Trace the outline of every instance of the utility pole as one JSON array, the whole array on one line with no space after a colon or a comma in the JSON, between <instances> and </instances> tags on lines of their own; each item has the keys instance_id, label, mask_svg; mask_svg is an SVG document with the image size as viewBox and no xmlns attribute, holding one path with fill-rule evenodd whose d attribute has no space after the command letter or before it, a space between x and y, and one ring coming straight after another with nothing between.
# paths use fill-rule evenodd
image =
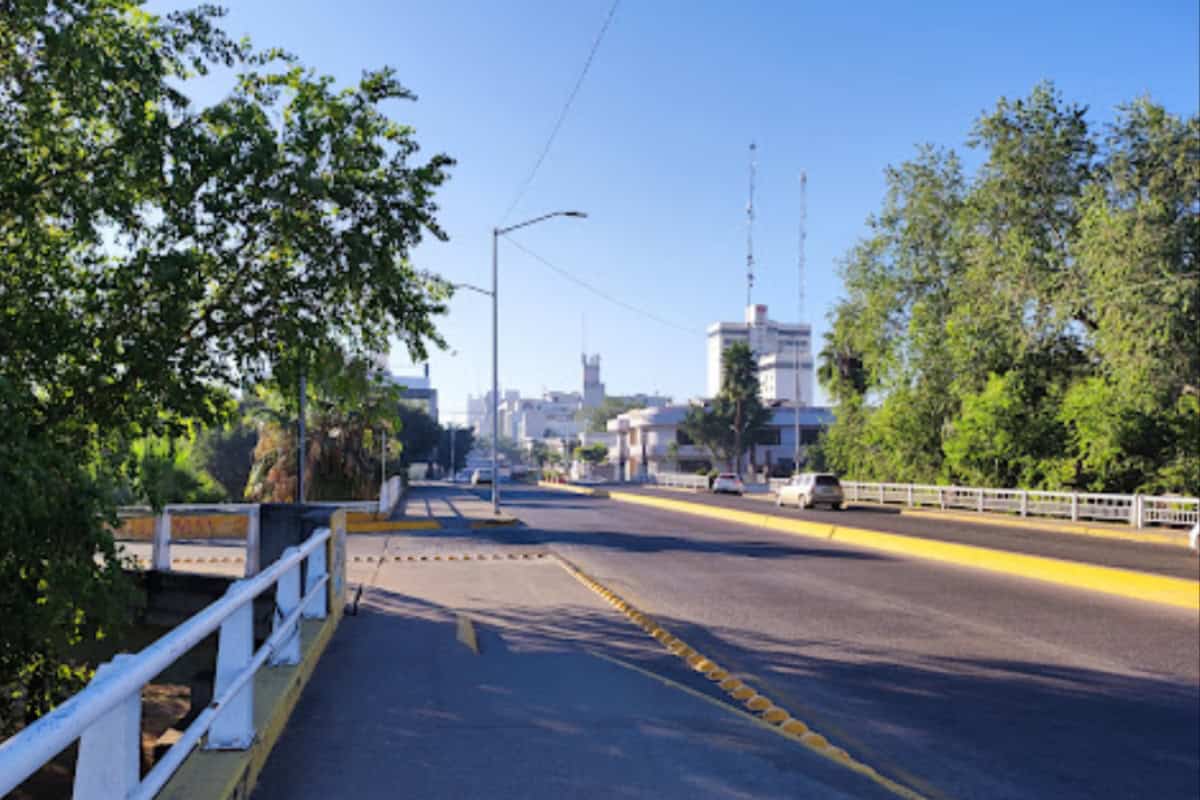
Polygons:
<instances>
[{"instance_id":1,"label":"utility pole","mask_svg":"<svg viewBox=\"0 0 1200 800\"><path fill-rule=\"evenodd\" d=\"M455 431L453 422L447 422L447 429L449 433L450 440L449 445L450 458L448 468L452 481L454 481L456 472L455 467Z\"/></svg>"},{"instance_id":2,"label":"utility pole","mask_svg":"<svg viewBox=\"0 0 1200 800\"><path fill-rule=\"evenodd\" d=\"M306 424L306 392L307 386L306 375L302 370L299 377L299 404L298 427L297 480L296 503L303 503L305 498Z\"/></svg>"},{"instance_id":3,"label":"utility pole","mask_svg":"<svg viewBox=\"0 0 1200 800\"><path fill-rule=\"evenodd\" d=\"M752 142L749 147L750 162L749 167L749 198L747 206L747 255L746 259L747 281L747 291L746 306L750 307L752 300L752 290L754 278L753 235L755 178L756 166L756 145Z\"/></svg>"},{"instance_id":4,"label":"utility pole","mask_svg":"<svg viewBox=\"0 0 1200 800\"><path fill-rule=\"evenodd\" d=\"M806 215L807 211L806 188L807 183L806 172L802 171L800 175L800 202L798 248L798 323L803 324L805 301L805 269ZM795 406L794 411L794 472L798 473L800 466L800 415L802 400L800 387L801 351L799 337L795 340L794 381Z\"/></svg>"}]
</instances>

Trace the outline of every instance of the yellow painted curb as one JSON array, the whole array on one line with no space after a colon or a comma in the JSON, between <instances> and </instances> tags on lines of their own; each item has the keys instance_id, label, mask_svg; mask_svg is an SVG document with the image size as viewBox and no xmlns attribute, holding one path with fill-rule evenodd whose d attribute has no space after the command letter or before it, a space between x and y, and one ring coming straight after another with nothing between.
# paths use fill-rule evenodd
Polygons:
<instances>
[{"instance_id":1,"label":"yellow painted curb","mask_svg":"<svg viewBox=\"0 0 1200 800\"><path fill-rule=\"evenodd\" d=\"M1009 519L986 514L973 514L920 509L900 508L900 515L920 518L949 520L1001 527L1011 527L1142 543L1164 544L1189 549L1186 530L1174 535L1151 531L1138 533L1075 523L1059 522L1030 517Z\"/></svg>"},{"instance_id":2,"label":"yellow painted curb","mask_svg":"<svg viewBox=\"0 0 1200 800\"><path fill-rule=\"evenodd\" d=\"M428 519L413 519L415 520L373 521L367 521L347 523L347 533L364 533L385 532L405 530L433 530L441 527L436 520Z\"/></svg>"},{"instance_id":3,"label":"yellow painted curb","mask_svg":"<svg viewBox=\"0 0 1200 800\"><path fill-rule=\"evenodd\" d=\"M871 767L856 760L844 750L833 746L822 736L812 731L802 722L792 719L786 710L773 705L771 701L740 680L727 676L727 672L655 623L626 601L620 600L625 606L623 612L632 622L635 614L647 621L641 626L670 651L689 663L697 656L700 660L692 664L708 663L712 668L707 675L725 691L752 711L761 713L753 714L727 705L675 682L622 661L595 652L600 657L655 678L666 684L679 688L736 713L745 715L755 722L801 743L843 766L861 774L906 800L923 800L922 796L908 787L881 775ZM556 554L554 559L575 578L597 594L607 599L620 599L618 595Z\"/></svg>"},{"instance_id":4,"label":"yellow painted curb","mask_svg":"<svg viewBox=\"0 0 1200 800\"><path fill-rule=\"evenodd\" d=\"M569 484L555 483L543 481L538 481L537 485L541 488L551 489L578 494L602 498L608 497L610 493L606 490L596 489L588 487Z\"/></svg>"},{"instance_id":5,"label":"yellow painted curb","mask_svg":"<svg viewBox=\"0 0 1200 800\"><path fill-rule=\"evenodd\" d=\"M1095 565L870 530L808 521L779 516L621 492L611 492L611 499L799 535L836 541L875 550L962 566L1130 599L1200 611L1200 582L1118 568Z\"/></svg>"}]
</instances>

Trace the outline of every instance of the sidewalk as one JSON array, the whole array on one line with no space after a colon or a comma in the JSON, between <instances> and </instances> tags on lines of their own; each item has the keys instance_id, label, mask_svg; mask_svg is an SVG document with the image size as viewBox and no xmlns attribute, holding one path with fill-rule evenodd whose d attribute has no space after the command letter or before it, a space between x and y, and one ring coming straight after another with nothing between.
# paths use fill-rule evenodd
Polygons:
<instances>
[{"instance_id":1,"label":"sidewalk","mask_svg":"<svg viewBox=\"0 0 1200 800\"><path fill-rule=\"evenodd\" d=\"M394 535L373 562L352 562L350 582L367 584L357 614L344 619L261 777L255 800L340 797L499 798L891 797L882 787L685 688L654 678L672 669L659 644L609 608L535 544L513 546L463 534L450 540ZM450 544L474 560L448 560Z\"/></svg>"}]
</instances>

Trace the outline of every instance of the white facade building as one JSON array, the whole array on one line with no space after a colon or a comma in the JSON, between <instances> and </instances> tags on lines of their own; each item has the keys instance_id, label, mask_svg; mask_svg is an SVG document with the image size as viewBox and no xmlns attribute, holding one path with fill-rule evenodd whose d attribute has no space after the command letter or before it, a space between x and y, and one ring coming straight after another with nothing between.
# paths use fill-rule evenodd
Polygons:
<instances>
[{"instance_id":1,"label":"white facade building","mask_svg":"<svg viewBox=\"0 0 1200 800\"><path fill-rule=\"evenodd\" d=\"M617 480L636 480L661 472L695 472L702 468L728 469L728 464L713 464L711 454L707 449L692 442L680 427L690 406L675 405L657 408L637 409L622 414L608 423L608 431L618 438L610 445L609 462L616 466ZM792 472L796 445L796 413L800 418L800 453L802 466L808 446L817 443L820 432L832 424L833 416L829 408L821 407L796 407L780 405L773 409L764 442L755 445L747 460L747 466L757 473L768 470L781 474Z\"/></svg>"},{"instance_id":2,"label":"white facade building","mask_svg":"<svg viewBox=\"0 0 1200 800\"><path fill-rule=\"evenodd\" d=\"M758 304L746 307L745 323L720 322L709 325L707 347L707 396L714 397L720 392L722 354L727 347L736 342L746 342L758 361L762 397L765 402L780 400L809 407L813 401L813 361L811 349L811 326L803 323L781 323L768 318L766 305ZM796 375L799 371L799 398L796 397Z\"/></svg>"}]
</instances>

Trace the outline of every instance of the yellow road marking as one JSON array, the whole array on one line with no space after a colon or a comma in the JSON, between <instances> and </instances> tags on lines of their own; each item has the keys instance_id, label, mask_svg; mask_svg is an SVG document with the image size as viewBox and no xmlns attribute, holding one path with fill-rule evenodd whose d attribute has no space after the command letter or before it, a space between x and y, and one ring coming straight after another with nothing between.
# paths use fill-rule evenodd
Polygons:
<instances>
[{"instance_id":1,"label":"yellow road marking","mask_svg":"<svg viewBox=\"0 0 1200 800\"><path fill-rule=\"evenodd\" d=\"M1026 578L1136 600L1200 611L1200 582L1186 579L981 547L804 520L622 492L610 492L610 498L618 501L660 508L793 534L838 541L871 549Z\"/></svg>"},{"instance_id":2,"label":"yellow road marking","mask_svg":"<svg viewBox=\"0 0 1200 800\"><path fill-rule=\"evenodd\" d=\"M472 620L464 614L457 614L457 630L456 637L459 642L463 644L475 654L479 656L480 652L476 631Z\"/></svg>"},{"instance_id":3,"label":"yellow road marking","mask_svg":"<svg viewBox=\"0 0 1200 800\"><path fill-rule=\"evenodd\" d=\"M665 677L616 658L594 651L588 651L597 657L640 673L713 704L729 712L737 714L792 740L797 742L849 769L868 778L906 800L924 800L923 796L912 789L880 774L872 767L856 759L843 749L831 745L826 738L814 732L804 722L792 718L786 710L775 706L767 699L738 679L725 678L726 672L709 659L703 658L692 666L697 669L700 663L710 666L705 675L733 697L758 714L753 714L717 700ZM612 591L559 556L554 556L558 563L580 582L602 596L617 596ZM642 626L649 632L653 628L655 637L666 646L682 642L655 623L651 622ZM632 620L635 614L645 619L644 614L623 600L626 606L625 615ZM683 644L683 649L675 652L697 654L689 647Z\"/></svg>"}]
</instances>

